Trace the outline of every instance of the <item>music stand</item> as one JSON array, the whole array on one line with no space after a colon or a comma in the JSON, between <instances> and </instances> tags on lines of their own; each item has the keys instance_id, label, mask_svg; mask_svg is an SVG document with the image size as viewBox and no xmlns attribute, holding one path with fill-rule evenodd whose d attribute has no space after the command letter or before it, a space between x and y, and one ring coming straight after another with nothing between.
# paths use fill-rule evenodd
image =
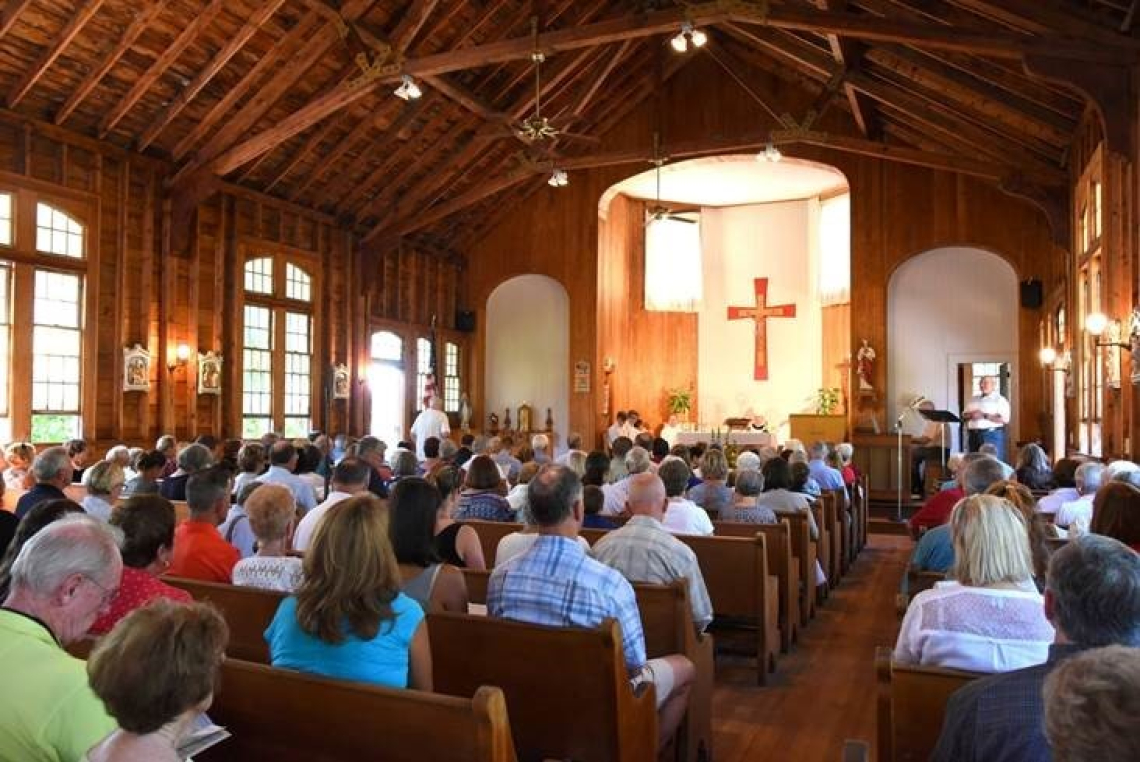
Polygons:
<instances>
[{"instance_id":1,"label":"music stand","mask_svg":"<svg viewBox=\"0 0 1140 762\"><path fill-rule=\"evenodd\" d=\"M944 472L946 465L946 454L947 450L945 442L946 424L961 423L961 419L954 413L948 410L929 410L917 409L920 416L929 421L941 424L940 429L942 467Z\"/></svg>"}]
</instances>

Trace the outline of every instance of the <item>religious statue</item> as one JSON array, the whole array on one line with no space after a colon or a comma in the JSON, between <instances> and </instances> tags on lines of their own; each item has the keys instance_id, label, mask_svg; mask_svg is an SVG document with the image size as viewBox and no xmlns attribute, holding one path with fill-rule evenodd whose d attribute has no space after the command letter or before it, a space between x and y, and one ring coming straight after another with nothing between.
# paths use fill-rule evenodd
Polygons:
<instances>
[{"instance_id":1,"label":"religious statue","mask_svg":"<svg viewBox=\"0 0 1140 762\"><path fill-rule=\"evenodd\" d=\"M1131 348L1130 353L1130 379L1132 384L1140 384L1140 309L1132 311L1130 319L1129 343Z\"/></svg>"},{"instance_id":2,"label":"religious statue","mask_svg":"<svg viewBox=\"0 0 1140 762\"><path fill-rule=\"evenodd\" d=\"M465 391L461 396L459 408L459 412L461 431L465 433L470 431L470 426L472 411L468 396Z\"/></svg>"},{"instance_id":3,"label":"religious statue","mask_svg":"<svg viewBox=\"0 0 1140 762\"><path fill-rule=\"evenodd\" d=\"M528 403L524 403L518 408L517 419L517 424L519 432L530 432L532 429L532 410Z\"/></svg>"},{"instance_id":4,"label":"religious statue","mask_svg":"<svg viewBox=\"0 0 1140 762\"><path fill-rule=\"evenodd\" d=\"M873 391L873 387L872 383L874 362L876 355L875 351L869 344L868 340L864 339L856 355L856 368L859 381L859 392L869 392Z\"/></svg>"},{"instance_id":5,"label":"religious statue","mask_svg":"<svg viewBox=\"0 0 1140 762\"><path fill-rule=\"evenodd\" d=\"M489 416L489 424L488 428L490 433L494 435L498 433L499 429L499 418L496 413L491 413Z\"/></svg>"}]
</instances>

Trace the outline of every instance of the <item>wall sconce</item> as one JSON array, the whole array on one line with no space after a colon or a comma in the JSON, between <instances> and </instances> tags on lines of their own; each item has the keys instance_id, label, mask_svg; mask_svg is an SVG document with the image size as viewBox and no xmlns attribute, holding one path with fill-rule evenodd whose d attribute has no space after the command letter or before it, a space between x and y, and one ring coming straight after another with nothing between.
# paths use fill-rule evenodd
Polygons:
<instances>
[{"instance_id":1,"label":"wall sconce","mask_svg":"<svg viewBox=\"0 0 1140 762\"><path fill-rule=\"evenodd\" d=\"M1131 351L1131 344L1120 340L1121 325L1119 321L1108 318L1104 313L1095 312L1085 316L1085 330L1094 338L1096 347L1113 347L1125 349ZM1101 341L1100 338L1107 333L1109 341Z\"/></svg>"},{"instance_id":2,"label":"wall sconce","mask_svg":"<svg viewBox=\"0 0 1140 762\"><path fill-rule=\"evenodd\" d=\"M191 355L191 348L185 343L179 343L176 348L174 358L167 363L168 371L173 372L176 368L186 366Z\"/></svg>"},{"instance_id":3,"label":"wall sconce","mask_svg":"<svg viewBox=\"0 0 1140 762\"><path fill-rule=\"evenodd\" d=\"M1070 355L1067 350L1059 355L1053 347L1046 346L1039 349L1039 359L1042 366L1045 370L1057 372L1068 373L1070 366Z\"/></svg>"}]
</instances>

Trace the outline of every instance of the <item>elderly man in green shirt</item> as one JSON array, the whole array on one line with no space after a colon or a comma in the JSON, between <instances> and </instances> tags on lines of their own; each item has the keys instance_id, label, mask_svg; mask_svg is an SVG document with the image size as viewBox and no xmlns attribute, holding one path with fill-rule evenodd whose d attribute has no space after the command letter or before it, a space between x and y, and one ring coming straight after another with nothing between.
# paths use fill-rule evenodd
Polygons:
<instances>
[{"instance_id":1,"label":"elderly man in green shirt","mask_svg":"<svg viewBox=\"0 0 1140 762\"><path fill-rule=\"evenodd\" d=\"M0 724L0 760L7 762L76 762L84 757L88 749L117 727L89 686L84 662L69 655L63 647L81 639L97 617L106 611L117 592L122 568L121 556L112 532L102 523L83 515L60 519L37 533L21 550L12 567L10 593L0 609Z\"/></svg>"}]
</instances>

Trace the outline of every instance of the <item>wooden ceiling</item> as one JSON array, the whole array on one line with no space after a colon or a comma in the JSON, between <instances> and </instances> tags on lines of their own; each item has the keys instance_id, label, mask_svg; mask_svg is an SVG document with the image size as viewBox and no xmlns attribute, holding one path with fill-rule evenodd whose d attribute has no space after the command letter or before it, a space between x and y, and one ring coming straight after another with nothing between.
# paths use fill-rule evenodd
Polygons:
<instances>
[{"instance_id":1,"label":"wooden ceiling","mask_svg":"<svg viewBox=\"0 0 1140 762\"><path fill-rule=\"evenodd\" d=\"M647 158L650 147L634 156L607 155L604 135L694 57L669 54L667 42L687 15L711 36L703 51L773 118L755 138L796 126L780 123L781 105L748 84L750 69L768 70L817 94L816 110L837 109L849 114L851 134L830 136L833 147L968 171L1000 181L1016 176L1043 188L1064 186L1068 148L1086 103L1072 91L1026 75L1024 56L1051 55L1073 62L1136 62L1140 46L1133 25L1138 0L806 0L688 3L621 0L98 0L0 0L0 95L7 109L173 162L173 191L195 199L218 177L337 217L373 243L401 236L460 252L502 211L540 187L554 164L575 168ZM576 137L562 137L554 143L555 160L528 157L528 146L507 128L534 110L531 22L540 23L543 113ZM402 73L415 75L424 97L407 103L391 94ZM686 153L681 146L667 147L673 157ZM717 147L691 146L693 154Z\"/></svg>"}]
</instances>

